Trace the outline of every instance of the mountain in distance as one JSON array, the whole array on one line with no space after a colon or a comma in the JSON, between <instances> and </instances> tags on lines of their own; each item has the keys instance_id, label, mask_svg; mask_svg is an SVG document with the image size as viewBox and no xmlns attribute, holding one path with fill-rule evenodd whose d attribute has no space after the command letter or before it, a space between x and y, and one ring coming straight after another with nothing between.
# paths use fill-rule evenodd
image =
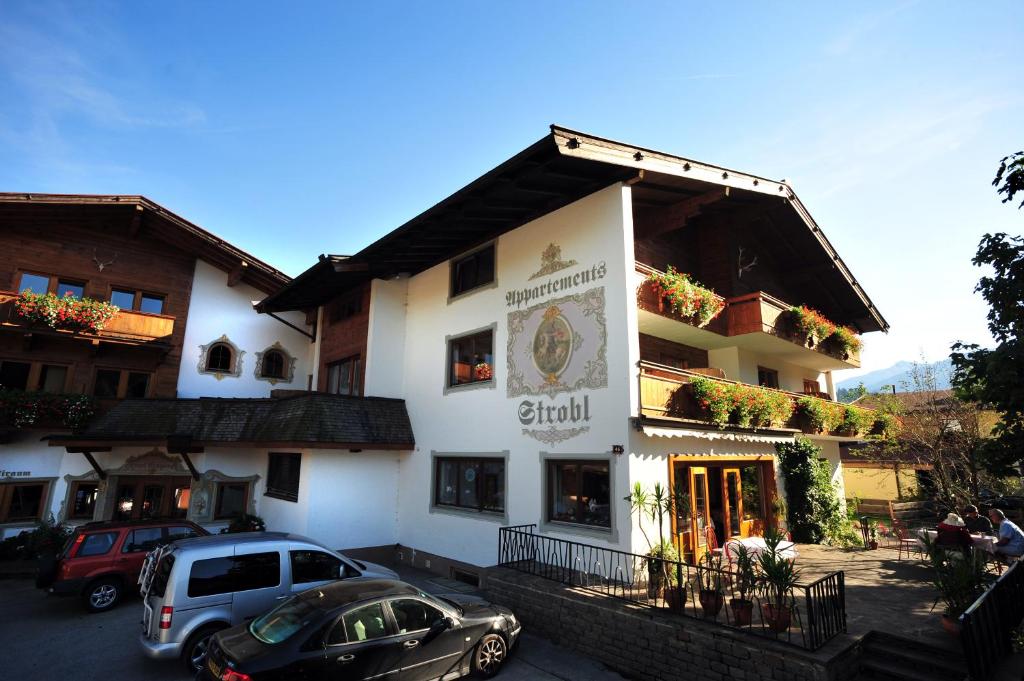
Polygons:
<instances>
[{"instance_id":1,"label":"mountain in distance","mask_svg":"<svg viewBox=\"0 0 1024 681\"><path fill-rule=\"evenodd\" d=\"M859 384L863 383L868 392L877 392L884 386L895 385L898 393L917 390L913 380L912 373L915 363L908 361L900 361L890 367L878 370L845 380L837 384L837 391L850 390L856 389ZM952 371L952 363L950 359L940 361L924 365L933 369L935 375L936 389L950 389L950 379Z\"/></svg>"}]
</instances>

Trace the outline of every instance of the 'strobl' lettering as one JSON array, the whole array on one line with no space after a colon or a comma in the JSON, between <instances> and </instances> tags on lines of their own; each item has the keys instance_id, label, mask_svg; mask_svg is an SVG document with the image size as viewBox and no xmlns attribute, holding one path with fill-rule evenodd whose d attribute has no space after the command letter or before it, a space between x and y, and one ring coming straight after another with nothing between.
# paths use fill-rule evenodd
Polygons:
<instances>
[{"instance_id":1,"label":"'strobl' lettering","mask_svg":"<svg viewBox=\"0 0 1024 681\"><path fill-rule=\"evenodd\" d=\"M518 410L518 414L521 424L525 426L532 425L576 423L589 422L591 418L589 407L589 396L583 396L582 401L577 401L574 397L570 397L568 404L559 405L545 402L541 400L535 401L525 400L520 403Z\"/></svg>"},{"instance_id":2,"label":"'strobl' lettering","mask_svg":"<svg viewBox=\"0 0 1024 681\"><path fill-rule=\"evenodd\" d=\"M541 298L604 278L607 272L606 262L602 261L588 269L582 270L573 274L549 279L545 282L533 287L507 291L506 302L508 307L519 307Z\"/></svg>"}]
</instances>

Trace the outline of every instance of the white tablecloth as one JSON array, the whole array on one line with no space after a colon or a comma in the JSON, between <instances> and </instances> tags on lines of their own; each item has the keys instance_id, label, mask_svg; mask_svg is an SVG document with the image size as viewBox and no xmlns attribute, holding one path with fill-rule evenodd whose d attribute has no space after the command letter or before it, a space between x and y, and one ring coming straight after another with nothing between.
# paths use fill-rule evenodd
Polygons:
<instances>
[{"instance_id":1,"label":"white tablecloth","mask_svg":"<svg viewBox=\"0 0 1024 681\"><path fill-rule=\"evenodd\" d=\"M971 534L973 547L991 553L995 553L995 547L997 538L993 536L980 534ZM930 542L934 542L938 534L937 530L923 528L917 531L922 540L926 535Z\"/></svg>"},{"instance_id":2,"label":"white tablecloth","mask_svg":"<svg viewBox=\"0 0 1024 681\"><path fill-rule=\"evenodd\" d=\"M736 551L736 546L740 544L744 545L749 553L755 558L767 550L767 545L763 537L756 536L739 539L730 539L725 545L727 554L735 561ZM783 540L779 546L779 552L786 559L793 560L797 558L798 553L793 542Z\"/></svg>"}]
</instances>

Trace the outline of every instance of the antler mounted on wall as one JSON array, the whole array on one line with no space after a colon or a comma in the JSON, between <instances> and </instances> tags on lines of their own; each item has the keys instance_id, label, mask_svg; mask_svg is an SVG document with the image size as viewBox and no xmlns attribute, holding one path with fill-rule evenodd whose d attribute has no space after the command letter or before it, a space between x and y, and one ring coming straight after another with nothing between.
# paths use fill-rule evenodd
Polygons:
<instances>
[{"instance_id":1,"label":"antler mounted on wall","mask_svg":"<svg viewBox=\"0 0 1024 681\"><path fill-rule=\"evenodd\" d=\"M108 261L102 261L99 259L95 247L94 249L93 259L96 264L99 271L101 272L108 266L112 265L116 260L119 254L115 252L112 259Z\"/></svg>"},{"instance_id":2,"label":"antler mounted on wall","mask_svg":"<svg viewBox=\"0 0 1024 681\"><path fill-rule=\"evenodd\" d=\"M738 277L742 278L744 272L750 271L757 263L758 259L756 255L746 264L743 263L743 254L744 248L740 246L737 260L738 268Z\"/></svg>"}]
</instances>

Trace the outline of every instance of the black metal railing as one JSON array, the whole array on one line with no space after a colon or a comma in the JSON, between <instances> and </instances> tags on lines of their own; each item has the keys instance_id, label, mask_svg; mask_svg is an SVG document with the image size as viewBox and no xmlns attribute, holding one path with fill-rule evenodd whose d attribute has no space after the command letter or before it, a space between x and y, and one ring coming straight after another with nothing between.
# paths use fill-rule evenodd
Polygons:
<instances>
[{"instance_id":1,"label":"black metal railing","mask_svg":"<svg viewBox=\"0 0 1024 681\"><path fill-rule=\"evenodd\" d=\"M1012 653L1012 634L1024 618L1024 570L1020 566L1020 562L1016 562L995 581L961 616L961 638L971 681L989 681L998 663Z\"/></svg>"},{"instance_id":2,"label":"black metal railing","mask_svg":"<svg viewBox=\"0 0 1024 681\"><path fill-rule=\"evenodd\" d=\"M809 584L799 584L780 598L772 596L762 587L745 585L736 571L729 569L725 560L720 568L662 559L535 534L536 524L499 528L499 565L508 568L646 607L666 609L677 614L768 637L809 650L816 650L836 635L846 631L844 572L833 572Z\"/></svg>"}]
</instances>

